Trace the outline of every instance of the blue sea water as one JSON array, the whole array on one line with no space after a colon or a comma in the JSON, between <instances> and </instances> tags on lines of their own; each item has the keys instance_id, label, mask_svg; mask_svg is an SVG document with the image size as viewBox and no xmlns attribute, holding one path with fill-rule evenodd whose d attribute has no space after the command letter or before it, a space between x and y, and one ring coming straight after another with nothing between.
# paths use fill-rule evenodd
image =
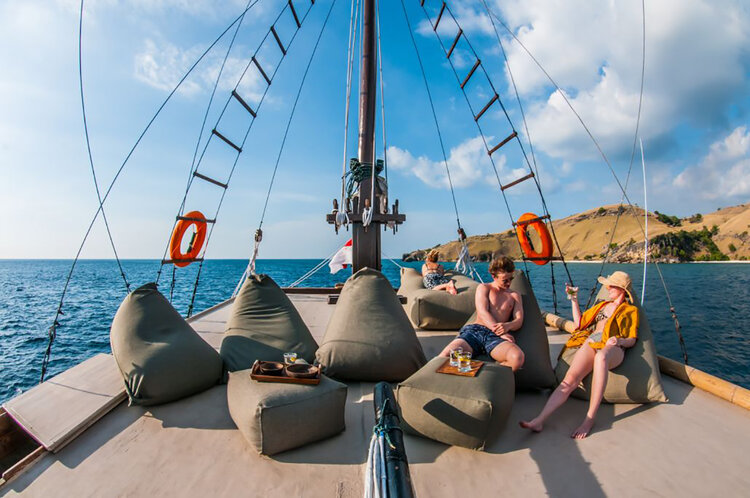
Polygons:
<instances>
[{"instance_id":1,"label":"blue sea water","mask_svg":"<svg viewBox=\"0 0 750 498\"><path fill-rule=\"evenodd\" d=\"M750 265L730 264L677 264L660 266L681 324L691 365L750 389L750 340L744 334L743 319L750 314ZM71 262L66 260L0 260L0 403L34 386L39 380L42 358L48 342L47 331L54 318ZM83 260L77 265L65 300L49 369L50 377L100 352L110 352L109 328L115 312L127 292L114 260ZM656 340L659 353L677 360L682 358L666 296L654 266L649 264L645 306ZM195 300L195 313L230 297L247 264L247 260L208 260L203 267ZM288 285L317 264L320 260L259 260L256 271L270 275L282 286ZM553 312L550 266L529 265L529 274L541 308ZM159 260L129 260L122 263L132 288L154 280L159 268ZM173 303L182 314L186 313L196 275L197 264L177 271ZM599 264L567 263L573 282L581 287L581 301L584 305L600 268ZM302 285L311 287L328 286L344 281L351 273L347 269L332 276L325 267ZM561 264L555 264L559 311L562 315L570 316L570 307L564 296L564 284L568 279ZM640 294L643 266L607 264L604 269L605 275L620 268L632 275L636 291ZM396 288L399 284L399 268L385 259L382 270ZM165 268L159 287L167 296L170 291L171 269ZM483 279L488 280L487 263L478 263ZM420 263L397 262L401 265L419 267Z\"/></svg>"}]
</instances>

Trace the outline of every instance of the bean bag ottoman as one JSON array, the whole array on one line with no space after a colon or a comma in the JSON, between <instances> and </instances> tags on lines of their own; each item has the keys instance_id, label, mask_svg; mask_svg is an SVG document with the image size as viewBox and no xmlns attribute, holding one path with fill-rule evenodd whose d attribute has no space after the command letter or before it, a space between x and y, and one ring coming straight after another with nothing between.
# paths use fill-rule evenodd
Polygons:
<instances>
[{"instance_id":1,"label":"bean bag ottoman","mask_svg":"<svg viewBox=\"0 0 750 498\"><path fill-rule=\"evenodd\" d=\"M284 352L294 352L311 364L314 359L317 344L295 307L280 287L268 275L250 275L243 284L234 302L220 349L220 353L228 371L244 370L251 367L256 360L275 361L283 361Z\"/></svg>"},{"instance_id":2,"label":"bean bag ottoman","mask_svg":"<svg viewBox=\"0 0 750 498\"><path fill-rule=\"evenodd\" d=\"M337 378L359 381L380 381L397 382L405 379L419 369L426 361L423 351L415 332L389 281L378 271L364 267L346 281L328 325L322 342L316 354L316 361L321 364L326 375Z\"/></svg>"},{"instance_id":3,"label":"bean bag ottoman","mask_svg":"<svg viewBox=\"0 0 750 498\"><path fill-rule=\"evenodd\" d=\"M639 312L638 338L634 346L625 350L625 356L622 364L609 372L603 400L609 403L634 403L663 402L667 401L662 384L657 355L652 332L645 312L636 301ZM558 382L562 381L578 348L564 348L561 353L555 371ZM581 399L589 399L591 390L591 373L571 395ZM597 296L597 302L606 298L608 294L604 286Z\"/></svg>"},{"instance_id":4,"label":"bean bag ottoman","mask_svg":"<svg viewBox=\"0 0 750 498\"><path fill-rule=\"evenodd\" d=\"M515 395L514 377L510 368L494 363L485 363L475 377L466 377L435 372L448 358L435 357L416 373L397 386L396 394L401 414L402 425L408 433L435 440L446 444L481 450L494 439L504 426L510 413Z\"/></svg>"},{"instance_id":5,"label":"bean bag ottoman","mask_svg":"<svg viewBox=\"0 0 750 498\"><path fill-rule=\"evenodd\" d=\"M401 268L401 285L397 294L407 297L406 311L415 327L427 330L458 330L475 310L474 302L476 289L479 283L460 273L446 272L446 276L450 277L454 280L458 293L454 296L445 291L435 291L424 287L422 275L416 270L411 268Z\"/></svg>"},{"instance_id":6,"label":"bean bag ottoman","mask_svg":"<svg viewBox=\"0 0 750 498\"><path fill-rule=\"evenodd\" d=\"M345 406L348 386L323 376L319 385L286 384L269 382L258 382L250 378L250 369L230 373L227 388L227 399L230 415L241 433L258 452L265 455L272 455L330 437L343 432L345 428Z\"/></svg>"},{"instance_id":7,"label":"bean bag ottoman","mask_svg":"<svg viewBox=\"0 0 750 498\"><path fill-rule=\"evenodd\" d=\"M130 405L156 405L180 399L208 389L220 381L222 373L222 360L215 350L198 335L158 290L155 283L149 283L133 291L124 299L113 320L110 333L112 353L123 376Z\"/></svg>"}]
</instances>

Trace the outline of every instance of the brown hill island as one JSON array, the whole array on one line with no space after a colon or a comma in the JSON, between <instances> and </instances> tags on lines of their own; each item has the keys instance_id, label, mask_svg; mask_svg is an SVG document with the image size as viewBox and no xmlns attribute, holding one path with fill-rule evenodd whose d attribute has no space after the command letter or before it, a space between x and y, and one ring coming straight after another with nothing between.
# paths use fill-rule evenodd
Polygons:
<instances>
[{"instance_id":1,"label":"brown hill island","mask_svg":"<svg viewBox=\"0 0 750 498\"><path fill-rule=\"evenodd\" d=\"M723 208L708 214L697 214L684 218L680 218L655 211L649 213L649 260L668 262L750 260L750 203ZM612 262L635 263L643 261L643 236L638 221L643 225L644 213L643 208L611 205L596 208L552 222L566 260L577 261L602 260L607 251L618 210L622 211L607 259ZM467 240L471 256L477 261L489 261L495 252L502 252L520 260L520 249L513 229L499 233L470 236ZM402 255L405 261L422 261L428 251L435 248L439 250L441 261L453 261L457 258L460 246L456 240L430 248L417 250ZM535 247L540 247L538 238L533 230L528 230Z\"/></svg>"}]
</instances>

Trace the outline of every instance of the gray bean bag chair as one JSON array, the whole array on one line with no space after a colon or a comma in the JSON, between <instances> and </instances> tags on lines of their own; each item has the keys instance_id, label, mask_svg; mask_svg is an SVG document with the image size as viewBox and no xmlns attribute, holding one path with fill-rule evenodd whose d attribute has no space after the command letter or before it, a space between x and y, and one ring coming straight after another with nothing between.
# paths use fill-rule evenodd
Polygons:
<instances>
[{"instance_id":1,"label":"gray bean bag chair","mask_svg":"<svg viewBox=\"0 0 750 498\"><path fill-rule=\"evenodd\" d=\"M319 385L286 384L269 382L258 382L250 378L250 369L230 373L227 389L227 401L230 415L240 431L249 443L261 454L272 455L330 437L345 430L345 406L348 386L323 376Z\"/></svg>"},{"instance_id":2,"label":"gray bean bag chair","mask_svg":"<svg viewBox=\"0 0 750 498\"><path fill-rule=\"evenodd\" d=\"M397 294L407 297L406 311L415 327L427 330L458 330L475 310L474 298L476 289L479 283L461 273L447 272L445 274L454 280L458 292L457 295L452 295L447 292L428 289L424 287L422 275L416 270L411 268L401 268L401 285Z\"/></svg>"},{"instance_id":3,"label":"gray bean bag chair","mask_svg":"<svg viewBox=\"0 0 750 498\"><path fill-rule=\"evenodd\" d=\"M284 352L294 352L311 364L314 359L317 344L293 304L279 286L268 275L250 275L245 281L234 301L231 314L227 322L225 334L220 349L220 354L228 371L249 369L256 360L275 361L283 361Z\"/></svg>"},{"instance_id":4,"label":"gray bean bag chair","mask_svg":"<svg viewBox=\"0 0 750 498\"><path fill-rule=\"evenodd\" d=\"M412 326L390 283L380 272L364 267L347 280L342 290L321 345L316 354L316 359L323 367L326 375L338 378L359 381L384 381L395 382L403 380L419 369L426 361L423 351Z\"/></svg>"},{"instance_id":5,"label":"gray bean bag chair","mask_svg":"<svg viewBox=\"0 0 750 498\"><path fill-rule=\"evenodd\" d=\"M540 389L554 387L556 380L550 359L549 346L546 329L537 300L525 275L522 270L516 270L510 289L521 295L524 312L524 320L521 328L513 333L517 344L524 353L525 359L523 367L515 372L515 385L518 390ZM473 324L476 320L476 313L466 322ZM478 358L487 361L494 361L488 356Z\"/></svg>"},{"instance_id":6,"label":"gray bean bag chair","mask_svg":"<svg viewBox=\"0 0 750 498\"><path fill-rule=\"evenodd\" d=\"M447 444L482 450L491 442L504 426L512 408L515 394L513 373L511 369L493 362L483 365L476 377L465 377L435 372L448 358L436 357L416 373L397 386L396 393L401 415L402 424L407 432Z\"/></svg>"},{"instance_id":7,"label":"gray bean bag chair","mask_svg":"<svg viewBox=\"0 0 750 498\"><path fill-rule=\"evenodd\" d=\"M222 360L215 350L198 335L157 289L156 283L149 283L133 291L124 299L115 316L111 327L110 338L113 355L124 379L130 405L155 405L177 400L208 389L220 381L222 373Z\"/></svg>"},{"instance_id":8,"label":"gray bean bag chair","mask_svg":"<svg viewBox=\"0 0 750 498\"><path fill-rule=\"evenodd\" d=\"M626 350L622 364L609 372L603 400L609 403L633 403L664 402L668 400L663 389L654 340L645 311L635 302L639 309L638 339L633 347ZM558 382L562 381L578 348L564 348L561 353L555 371ZM571 395L581 399L589 399L591 390L591 373ZM606 298L608 294L603 286L597 297L597 302Z\"/></svg>"}]
</instances>

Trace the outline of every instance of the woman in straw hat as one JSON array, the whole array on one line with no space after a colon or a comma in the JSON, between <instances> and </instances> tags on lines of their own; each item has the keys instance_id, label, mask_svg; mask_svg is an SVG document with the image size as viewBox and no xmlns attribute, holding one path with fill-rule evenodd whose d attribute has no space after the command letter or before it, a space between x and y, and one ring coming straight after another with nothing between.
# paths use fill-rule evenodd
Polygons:
<instances>
[{"instance_id":1,"label":"woman in straw hat","mask_svg":"<svg viewBox=\"0 0 750 498\"><path fill-rule=\"evenodd\" d=\"M569 396L590 372L592 377L589 409L583 422L570 436L576 439L584 439L592 429L595 417L602 400L607 381L608 372L621 364L624 358L625 350L633 346L637 340L638 308L633 305L632 282L627 273L618 270L605 278L600 276L598 281L606 287L609 293L608 300L598 303L582 314L577 300L577 290L566 285L566 291L572 303L572 311L576 330L566 344L565 348L578 348L564 379L551 395L541 412L533 420L520 422L521 427L537 432L541 432L546 419L567 400Z\"/></svg>"}]
</instances>

